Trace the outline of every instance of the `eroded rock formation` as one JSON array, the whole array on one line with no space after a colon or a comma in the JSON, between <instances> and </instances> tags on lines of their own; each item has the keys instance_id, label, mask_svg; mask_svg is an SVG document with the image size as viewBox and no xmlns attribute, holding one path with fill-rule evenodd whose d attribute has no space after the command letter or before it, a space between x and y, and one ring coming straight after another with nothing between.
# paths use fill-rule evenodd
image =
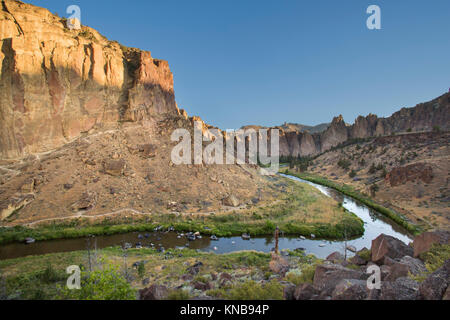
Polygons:
<instances>
[{"instance_id":1,"label":"eroded rock formation","mask_svg":"<svg viewBox=\"0 0 450 320\"><path fill-rule=\"evenodd\" d=\"M310 133L304 130L296 130L291 126L276 127L281 130L280 135L280 154L286 156L306 156L315 155L326 151L350 139L365 138L389 135L395 133L411 131L412 132L431 131L438 126L442 130L450 130L450 121L449 117L450 111L450 92L429 102L420 104L413 108L404 108L387 118L380 118L373 114L369 114L367 117L359 116L353 125L346 124L342 116L335 117L327 129L321 132Z\"/></svg>"},{"instance_id":2,"label":"eroded rock formation","mask_svg":"<svg viewBox=\"0 0 450 320\"><path fill-rule=\"evenodd\" d=\"M17 158L28 154L48 151L60 146L93 129L114 126L123 121L138 121L166 113L177 113L173 87L173 77L167 62L152 58L151 53L122 46L116 42L108 40L93 29L84 26L79 30L71 30L66 27L66 21L54 15L45 9L11 0L3 0L1 4L0 21L0 39L1 43L0 60L0 158Z\"/></svg>"}]
</instances>

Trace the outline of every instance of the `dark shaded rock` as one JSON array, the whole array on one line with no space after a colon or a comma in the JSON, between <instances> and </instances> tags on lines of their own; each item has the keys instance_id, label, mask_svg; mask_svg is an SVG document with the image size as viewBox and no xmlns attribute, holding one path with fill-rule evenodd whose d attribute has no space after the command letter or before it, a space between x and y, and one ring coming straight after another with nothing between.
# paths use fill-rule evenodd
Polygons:
<instances>
[{"instance_id":1,"label":"dark shaded rock","mask_svg":"<svg viewBox=\"0 0 450 320\"><path fill-rule=\"evenodd\" d=\"M449 285L442 299L443 300L450 301L450 285Z\"/></svg>"},{"instance_id":2,"label":"dark shaded rock","mask_svg":"<svg viewBox=\"0 0 450 320\"><path fill-rule=\"evenodd\" d=\"M413 249L409 246L405 244L401 241L391 236L382 234L372 241L372 246L371 250L372 256L372 261L380 265L385 264L384 260L387 256L392 259L399 259L405 256L413 256Z\"/></svg>"},{"instance_id":3,"label":"dark shaded rock","mask_svg":"<svg viewBox=\"0 0 450 320\"><path fill-rule=\"evenodd\" d=\"M145 144L140 146L139 145L139 150L144 158L154 158L156 155L157 148L156 145L150 144Z\"/></svg>"},{"instance_id":4,"label":"dark shaded rock","mask_svg":"<svg viewBox=\"0 0 450 320\"><path fill-rule=\"evenodd\" d=\"M234 207L238 207L240 203L236 196L232 195L229 196L223 199L223 205L226 206Z\"/></svg>"},{"instance_id":5,"label":"dark shaded rock","mask_svg":"<svg viewBox=\"0 0 450 320\"><path fill-rule=\"evenodd\" d=\"M283 298L286 300L295 300L294 294L296 289L296 285L292 283L288 282L282 282L283 290Z\"/></svg>"},{"instance_id":6,"label":"dark shaded rock","mask_svg":"<svg viewBox=\"0 0 450 320\"><path fill-rule=\"evenodd\" d=\"M196 262L195 264L187 268L187 272L192 275L197 275L200 271L200 269L203 265L203 263L201 262Z\"/></svg>"},{"instance_id":7,"label":"dark shaded rock","mask_svg":"<svg viewBox=\"0 0 450 320\"><path fill-rule=\"evenodd\" d=\"M232 276L230 274L226 273L221 273L220 276L220 280L225 280L230 281L232 280Z\"/></svg>"},{"instance_id":8,"label":"dark shaded rock","mask_svg":"<svg viewBox=\"0 0 450 320\"><path fill-rule=\"evenodd\" d=\"M445 262L445 263L442 267L434 272L425 279L420 285L419 289L421 298L428 300L441 300L448 288L450 283L450 259Z\"/></svg>"},{"instance_id":9,"label":"dark shaded rock","mask_svg":"<svg viewBox=\"0 0 450 320\"><path fill-rule=\"evenodd\" d=\"M381 291L379 297L380 300L417 300L419 297L419 284L415 281L409 278L399 278L392 282L387 281L383 281L381 285Z\"/></svg>"},{"instance_id":10,"label":"dark shaded rock","mask_svg":"<svg viewBox=\"0 0 450 320\"><path fill-rule=\"evenodd\" d=\"M193 285L194 289L198 290L203 291L209 290L213 288L213 285L210 283L206 283L198 281L197 281L193 283Z\"/></svg>"},{"instance_id":11,"label":"dark shaded rock","mask_svg":"<svg viewBox=\"0 0 450 320\"><path fill-rule=\"evenodd\" d=\"M318 289L323 293L330 296L333 291L338 283L342 280L347 279L355 279L364 280L368 278L368 275L358 270L354 270L346 268L340 265L334 264L329 265L320 265L316 267L313 284Z\"/></svg>"},{"instance_id":12,"label":"dark shaded rock","mask_svg":"<svg viewBox=\"0 0 450 320\"><path fill-rule=\"evenodd\" d=\"M72 184L67 183L63 185L63 186L65 190L69 190L73 188L74 185Z\"/></svg>"},{"instance_id":13,"label":"dark shaded rock","mask_svg":"<svg viewBox=\"0 0 450 320\"><path fill-rule=\"evenodd\" d=\"M422 253L426 252L430 250L433 244L450 244L450 232L444 231L435 231L433 232L426 232L414 238L413 246L414 250L414 257L417 258Z\"/></svg>"},{"instance_id":14,"label":"dark shaded rock","mask_svg":"<svg viewBox=\"0 0 450 320\"><path fill-rule=\"evenodd\" d=\"M339 262L344 260L344 256L339 252L334 252L327 256L326 260L335 263Z\"/></svg>"},{"instance_id":15,"label":"dark shaded rock","mask_svg":"<svg viewBox=\"0 0 450 320\"><path fill-rule=\"evenodd\" d=\"M354 256L348 260L353 264L360 266L366 265L368 261L364 259L358 255L356 255Z\"/></svg>"},{"instance_id":16,"label":"dark shaded rock","mask_svg":"<svg viewBox=\"0 0 450 320\"><path fill-rule=\"evenodd\" d=\"M184 281L189 281L193 280L193 275L191 274L186 274L182 275L180 279Z\"/></svg>"},{"instance_id":17,"label":"dark shaded rock","mask_svg":"<svg viewBox=\"0 0 450 320\"><path fill-rule=\"evenodd\" d=\"M424 263L420 260L409 256L404 256L406 257L401 258L399 262L400 263L407 265L408 267L409 272L414 275L418 275L426 271L426 268Z\"/></svg>"},{"instance_id":18,"label":"dark shaded rock","mask_svg":"<svg viewBox=\"0 0 450 320\"><path fill-rule=\"evenodd\" d=\"M104 166L104 172L107 174L114 176L122 176L126 167L126 162L122 159L119 160L109 160L105 161Z\"/></svg>"},{"instance_id":19,"label":"dark shaded rock","mask_svg":"<svg viewBox=\"0 0 450 320\"><path fill-rule=\"evenodd\" d=\"M34 191L35 184L35 180L32 178L27 178L24 182L21 187L21 192L26 194L27 193L33 193Z\"/></svg>"},{"instance_id":20,"label":"dark shaded rock","mask_svg":"<svg viewBox=\"0 0 450 320\"><path fill-rule=\"evenodd\" d=\"M388 275L386 276L385 281L394 281L399 278L405 277L409 277L408 276L409 269L407 265L400 263L396 263L391 266L390 267L390 271Z\"/></svg>"},{"instance_id":21,"label":"dark shaded rock","mask_svg":"<svg viewBox=\"0 0 450 320\"><path fill-rule=\"evenodd\" d=\"M294 299L297 300L310 300L319 295L320 293L312 284L306 283L305 284L301 284L297 286L294 292Z\"/></svg>"},{"instance_id":22,"label":"dark shaded rock","mask_svg":"<svg viewBox=\"0 0 450 320\"><path fill-rule=\"evenodd\" d=\"M80 199L71 206L72 210L75 211L86 210L90 210L94 208L97 202L97 193L92 191L86 191L81 195Z\"/></svg>"},{"instance_id":23,"label":"dark shaded rock","mask_svg":"<svg viewBox=\"0 0 450 320\"><path fill-rule=\"evenodd\" d=\"M141 300L162 300L167 299L168 295L168 291L167 287L160 285L158 285L154 284L147 288L143 289L139 291L139 295Z\"/></svg>"},{"instance_id":24,"label":"dark shaded rock","mask_svg":"<svg viewBox=\"0 0 450 320\"><path fill-rule=\"evenodd\" d=\"M382 265L380 268L381 272L381 280L384 281L385 281L387 277L388 277L391 272L391 266L386 265Z\"/></svg>"},{"instance_id":25,"label":"dark shaded rock","mask_svg":"<svg viewBox=\"0 0 450 320\"><path fill-rule=\"evenodd\" d=\"M336 286L332 294L332 300L365 300L368 296L367 282L363 280L351 279L344 279L339 282Z\"/></svg>"}]
</instances>

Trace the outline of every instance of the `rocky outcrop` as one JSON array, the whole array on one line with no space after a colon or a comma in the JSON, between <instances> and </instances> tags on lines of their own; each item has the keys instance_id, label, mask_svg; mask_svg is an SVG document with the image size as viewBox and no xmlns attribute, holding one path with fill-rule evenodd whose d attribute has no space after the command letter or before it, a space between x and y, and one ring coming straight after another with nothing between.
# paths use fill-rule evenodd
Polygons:
<instances>
[{"instance_id":1,"label":"rocky outcrop","mask_svg":"<svg viewBox=\"0 0 450 320\"><path fill-rule=\"evenodd\" d=\"M392 171L387 174L385 178L385 181L390 184L391 188L405 183L409 181L421 180L425 183L429 184L433 179L433 170L431 166L427 164L421 163L417 163L406 166L393 168Z\"/></svg>"},{"instance_id":2,"label":"rocky outcrop","mask_svg":"<svg viewBox=\"0 0 450 320\"><path fill-rule=\"evenodd\" d=\"M450 232L438 230L433 232L425 232L415 238L413 243L414 253L414 257L419 257L423 253L429 251L434 244L450 244Z\"/></svg>"},{"instance_id":3,"label":"rocky outcrop","mask_svg":"<svg viewBox=\"0 0 450 320\"><path fill-rule=\"evenodd\" d=\"M353 125L347 125L342 116L335 117L332 122L326 129L310 133L300 127L297 131L295 126L291 125L285 125L281 127L276 127L281 130L280 137L280 155L293 157L316 155L332 148L351 139L368 138L389 135L396 133L409 131L414 132L431 131L437 127L444 131L450 129L450 92L429 102L423 103L411 108L404 108L387 118L380 118L373 114L369 114L367 117L359 116Z\"/></svg>"},{"instance_id":4,"label":"rocky outcrop","mask_svg":"<svg viewBox=\"0 0 450 320\"><path fill-rule=\"evenodd\" d=\"M296 300L417 300L423 299L428 300L444 300L449 298L450 278L450 260L446 260L442 267L427 276L423 282L417 282L415 276L426 276L428 271L423 261L410 256L412 249L396 238L382 234L373 241L371 249L372 253L371 261L352 266L348 261L343 260L343 256L337 251L328 256L324 264L316 266L312 285L308 283L299 284L294 291L292 298ZM373 287L368 284L375 284L373 277L368 274L377 275L372 271L378 269L376 264L380 265L379 270L382 281ZM367 248L358 252L366 254Z\"/></svg>"},{"instance_id":5,"label":"rocky outcrop","mask_svg":"<svg viewBox=\"0 0 450 320\"><path fill-rule=\"evenodd\" d=\"M391 236L382 234L372 241L372 246L371 250L372 256L372 261L380 265L382 264L386 264L386 259L399 259L405 256L413 256L413 249L399 240Z\"/></svg>"},{"instance_id":6,"label":"rocky outcrop","mask_svg":"<svg viewBox=\"0 0 450 320\"><path fill-rule=\"evenodd\" d=\"M141 290L140 289L139 294L140 300L163 300L167 299L169 293L167 287L160 285L154 284L149 287Z\"/></svg>"},{"instance_id":7,"label":"rocky outcrop","mask_svg":"<svg viewBox=\"0 0 450 320\"><path fill-rule=\"evenodd\" d=\"M428 277L420 285L419 289L420 295L423 299L430 300L439 300L443 299L444 295L448 289L450 282L450 259L445 262L444 266L437 270Z\"/></svg>"},{"instance_id":8,"label":"rocky outcrop","mask_svg":"<svg viewBox=\"0 0 450 320\"><path fill-rule=\"evenodd\" d=\"M109 41L93 29L84 26L79 30L71 30L66 27L66 21L52 14L48 10L13 0L3 0L0 15L0 39L1 43L0 64L0 158L17 158L28 154L39 153L54 149L78 137L83 133L91 130L116 126L118 122L147 120L161 114L178 114L173 87L173 76L166 61L154 59L149 52L124 47L113 41Z\"/></svg>"}]
</instances>

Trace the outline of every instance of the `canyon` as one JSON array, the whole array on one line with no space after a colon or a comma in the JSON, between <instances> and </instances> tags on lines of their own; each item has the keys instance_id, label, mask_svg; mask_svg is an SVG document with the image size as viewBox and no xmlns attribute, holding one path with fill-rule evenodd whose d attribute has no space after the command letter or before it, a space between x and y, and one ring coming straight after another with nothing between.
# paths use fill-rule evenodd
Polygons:
<instances>
[{"instance_id":1,"label":"canyon","mask_svg":"<svg viewBox=\"0 0 450 320\"><path fill-rule=\"evenodd\" d=\"M387 118L380 118L372 113L365 117L359 116L352 125L348 125L344 120L342 116L335 117L327 128L323 130L324 126L318 127L324 131L308 132L308 130L299 130L294 126L280 126L275 128L280 129L280 156L302 157L315 156L329 150L334 147L356 139L363 139L381 136L387 136L400 133L426 132L436 130L448 131L450 128L450 93L446 93L439 97L428 102L418 104L417 106L410 108L404 108Z\"/></svg>"}]
</instances>

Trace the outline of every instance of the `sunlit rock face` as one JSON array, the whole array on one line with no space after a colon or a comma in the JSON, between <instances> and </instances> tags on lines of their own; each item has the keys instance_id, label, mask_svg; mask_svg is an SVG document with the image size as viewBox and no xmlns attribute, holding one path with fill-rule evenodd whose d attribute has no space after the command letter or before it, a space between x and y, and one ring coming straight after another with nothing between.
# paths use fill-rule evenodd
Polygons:
<instances>
[{"instance_id":1,"label":"sunlit rock face","mask_svg":"<svg viewBox=\"0 0 450 320\"><path fill-rule=\"evenodd\" d=\"M167 62L151 58L150 52L124 47L116 42L108 40L93 29L84 26L79 30L70 30L66 25L66 21L52 14L48 10L12 0L2 1L0 16L0 39L1 43L0 60L0 158L17 158L32 153L44 152L58 147L78 137L83 133L92 130L114 126L123 121L140 121L166 113L173 114L177 113L173 87L173 77Z\"/></svg>"}]
</instances>

